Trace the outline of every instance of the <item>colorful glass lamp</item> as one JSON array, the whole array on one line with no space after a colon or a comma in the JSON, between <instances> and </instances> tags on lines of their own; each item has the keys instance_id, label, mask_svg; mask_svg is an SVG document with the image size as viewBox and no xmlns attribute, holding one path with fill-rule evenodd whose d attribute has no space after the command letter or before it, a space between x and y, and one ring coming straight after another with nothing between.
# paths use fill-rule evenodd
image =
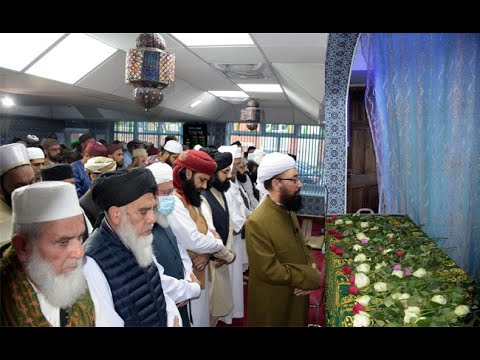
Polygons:
<instances>
[{"instance_id":1,"label":"colorful glass lamp","mask_svg":"<svg viewBox=\"0 0 480 360\"><path fill-rule=\"evenodd\" d=\"M148 111L161 103L164 97L161 90L169 86L175 79L175 55L169 53L165 51L166 43L162 36L157 33L141 33L136 40L136 49L130 49L127 54L126 59L126 84L132 84L135 88L133 93L136 102Z\"/></svg>"},{"instance_id":2,"label":"colorful glass lamp","mask_svg":"<svg viewBox=\"0 0 480 360\"><path fill-rule=\"evenodd\" d=\"M259 108L259 102L254 99L250 99L247 104L247 108L241 110L241 117L239 121L246 122L246 127L251 131L256 130L260 121L264 121L264 110Z\"/></svg>"}]
</instances>

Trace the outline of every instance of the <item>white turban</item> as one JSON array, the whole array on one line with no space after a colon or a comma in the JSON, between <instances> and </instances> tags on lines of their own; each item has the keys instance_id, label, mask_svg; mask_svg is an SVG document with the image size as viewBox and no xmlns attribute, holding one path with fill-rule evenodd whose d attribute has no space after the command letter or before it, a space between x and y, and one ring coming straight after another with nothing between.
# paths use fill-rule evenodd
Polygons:
<instances>
[{"instance_id":1,"label":"white turban","mask_svg":"<svg viewBox=\"0 0 480 360\"><path fill-rule=\"evenodd\" d=\"M232 145L228 146L224 145L218 148L218 151L224 153L228 152L232 154L232 156L233 160L237 159L242 157L242 148L236 145ZM230 164L230 169L233 170L233 168L234 160L231 165Z\"/></svg>"},{"instance_id":2,"label":"white turban","mask_svg":"<svg viewBox=\"0 0 480 360\"><path fill-rule=\"evenodd\" d=\"M178 141L172 140L168 140L163 147L164 149L165 150L173 154L178 154L182 152L183 151L183 147Z\"/></svg>"},{"instance_id":3,"label":"white turban","mask_svg":"<svg viewBox=\"0 0 480 360\"><path fill-rule=\"evenodd\" d=\"M43 150L37 147L28 147L27 150L28 155L30 160L39 159L44 159L45 157Z\"/></svg>"},{"instance_id":4,"label":"white turban","mask_svg":"<svg viewBox=\"0 0 480 360\"><path fill-rule=\"evenodd\" d=\"M165 163L157 162L146 167L153 173L157 185L170 181L173 181L173 171L172 167Z\"/></svg>"},{"instance_id":5,"label":"white turban","mask_svg":"<svg viewBox=\"0 0 480 360\"><path fill-rule=\"evenodd\" d=\"M279 174L296 167L296 163L294 159L290 156L282 153L274 152L264 156L258 168L257 173L257 188L262 194L266 194L268 191L264 186L264 182L270 179Z\"/></svg>"},{"instance_id":6,"label":"white turban","mask_svg":"<svg viewBox=\"0 0 480 360\"><path fill-rule=\"evenodd\" d=\"M52 221L72 217L78 215L83 214L74 185L63 181L46 181L36 183L16 189L12 194L12 222L15 223L25 224Z\"/></svg>"},{"instance_id":7,"label":"white turban","mask_svg":"<svg viewBox=\"0 0 480 360\"><path fill-rule=\"evenodd\" d=\"M108 171L112 171L116 169L117 165L116 161L111 158L101 156L97 156L97 157L90 158L85 164L84 166L87 171L98 174L101 174Z\"/></svg>"},{"instance_id":8,"label":"white turban","mask_svg":"<svg viewBox=\"0 0 480 360\"><path fill-rule=\"evenodd\" d=\"M26 146L20 142L11 144L0 146L0 176L12 169L24 165L30 165L30 160L28 155Z\"/></svg>"},{"instance_id":9,"label":"white turban","mask_svg":"<svg viewBox=\"0 0 480 360\"><path fill-rule=\"evenodd\" d=\"M248 160L251 160L255 162L259 165L260 165L265 154L262 150L258 149L255 149L253 153L248 154Z\"/></svg>"},{"instance_id":10,"label":"white turban","mask_svg":"<svg viewBox=\"0 0 480 360\"><path fill-rule=\"evenodd\" d=\"M202 145L198 144L196 145L195 145L193 149L196 150L200 150L202 147Z\"/></svg>"}]
</instances>

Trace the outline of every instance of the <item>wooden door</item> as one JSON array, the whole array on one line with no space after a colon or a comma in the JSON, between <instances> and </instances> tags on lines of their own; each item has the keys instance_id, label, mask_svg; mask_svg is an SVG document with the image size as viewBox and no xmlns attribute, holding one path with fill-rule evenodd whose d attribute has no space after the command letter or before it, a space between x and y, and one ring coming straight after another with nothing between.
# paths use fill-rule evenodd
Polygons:
<instances>
[{"instance_id":1,"label":"wooden door","mask_svg":"<svg viewBox=\"0 0 480 360\"><path fill-rule=\"evenodd\" d=\"M347 181L347 213L352 213L361 208L369 208L378 213L378 193L376 171L376 160L372 137L365 109L364 100L365 87L351 87L349 91L349 124L350 142L348 150L348 155L347 168L348 172Z\"/></svg>"}]
</instances>

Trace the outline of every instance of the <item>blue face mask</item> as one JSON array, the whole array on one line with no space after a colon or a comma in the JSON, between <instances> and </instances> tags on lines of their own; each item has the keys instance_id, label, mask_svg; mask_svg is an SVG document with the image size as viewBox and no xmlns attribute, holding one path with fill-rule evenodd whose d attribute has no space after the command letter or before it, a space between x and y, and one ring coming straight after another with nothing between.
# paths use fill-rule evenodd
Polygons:
<instances>
[{"instance_id":1,"label":"blue face mask","mask_svg":"<svg viewBox=\"0 0 480 360\"><path fill-rule=\"evenodd\" d=\"M170 195L168 196L162 196L158 197L159 202L159 206L157 210L160 214L167 215L168 215L174 210L175 206L175 197L174 195Z\"/></svg>"}]
</instances>

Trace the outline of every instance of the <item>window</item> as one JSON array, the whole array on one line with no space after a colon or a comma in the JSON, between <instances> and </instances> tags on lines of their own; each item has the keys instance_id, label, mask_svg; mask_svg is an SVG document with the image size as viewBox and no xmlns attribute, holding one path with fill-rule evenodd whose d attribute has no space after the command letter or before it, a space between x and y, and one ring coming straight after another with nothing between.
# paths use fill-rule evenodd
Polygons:
<instances>
[{"instance_id":1,"label":"window","mask_svg":"<svg viewBox=\"0 0 480 360\"><path fill-rule=\"evenodd\" d=\"M227 130L227 143L232 143L238 140L242 143L243 152L247 151L249 146L254 146L266 153L279 152L293 155L296 157L297 167L303 184L302 193L310 195L320 195L324 194L323 168L324 164L324 125L304 125L282 124L260 124L258 130L249 132L244 123L228 123Z\"/></svg>"},{"instance_id":2,"label":"window","mask_svg":"<svg viewBox=\"0 0 480 360\"><path fill-rule=\"evenodd\" d=\"M155 147L160 148L165 142L165 138L168 136L176 136L178 140L182 143L182 130L183 126L182 123L176 122L157 122L153 121L147 122L125 121L118 121L114 123L114 140L118 140L128 142L135 139L152 143Z\"/></svg>"}]
</instances>

